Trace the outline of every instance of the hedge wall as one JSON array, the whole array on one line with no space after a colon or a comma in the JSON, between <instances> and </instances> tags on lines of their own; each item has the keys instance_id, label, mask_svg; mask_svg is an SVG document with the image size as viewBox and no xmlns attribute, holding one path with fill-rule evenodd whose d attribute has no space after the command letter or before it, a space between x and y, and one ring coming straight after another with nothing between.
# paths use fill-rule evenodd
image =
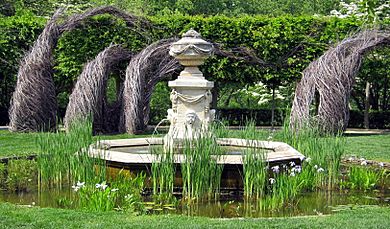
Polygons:
<instances>
[{"instance_id":1,"label":"hedge wall","mask_svg":"<svg viewBox=\"0 0 390 229\"><path fill-rule=\"evenodd\" d=\"M142 36L128 29L122 21L114 19L109 16L99 16L91 19L75 30L64 35L59 42L54 55L56 61L55 74L55 80L59 101L60 109L65 109L67 102L67 98L84 64L111 43L119 43L136 52L149 43L156 40L180 35L191 27L198 30L205 39L219 43L223 48L228 49L244 46L252 49L257 56L270 65L264 66L247 64L242 61L235 61L227 58L215 56L209 59L202 68L209 79L217 82L220 87L227 82L234 82L240 84L252 83L257 81L272 82L279 84L289 84L300 78L302 70L312 61L319 56L332 44L344 38L347 34L357 30L361 23L353 19L340 19L333 17L291 17L287 16L274 18L260 17L250 17L230 18L222 16L208 17L209 18L185 16L150 18L153 26ZM10 97L15 85L19 59L28 49L44 27L46 19L32 15L22 15L24 16L3 17L0 21L0 91L1 95L0 104L0 110L8 109Z\"/></svg>"},{"instance_id":2,"label":"hedge wall","mask_svg":"<svg viewBox=\"0 0 390 229\"><path fill-rule=\"evenodd\" d=\"M10 99L16 83L16 76L20 60L24 54L29 48L41 32L45 23L46 19L37 17L31 14L26 14L26 15L10 17L0 17L0 111L3 115L3 111L8 109ZM2 121L5 117L0 118Z\"/></svg>"},{"instance_id":3,"label":"hedge wall","mask_svg":"<svg viewBox=\"0 0 390 229\"><path fill-rule=\"evenodd\" d=\"M217 115L219 120L234 126L246 124L245 123L246 120L254 120L256 123L256 125L263 126L271 126L271 109L218 109ZM369 111L370 128L379 129L390 129L390 111L380 112L382 111ZM364 120L364 111L350 110L350 120L348 126L350 128L363 128ZM287 112L286 110L282 109L276 109L275 112L275 125L279 126L283 125Z\"/></svg>"}]
</instances>

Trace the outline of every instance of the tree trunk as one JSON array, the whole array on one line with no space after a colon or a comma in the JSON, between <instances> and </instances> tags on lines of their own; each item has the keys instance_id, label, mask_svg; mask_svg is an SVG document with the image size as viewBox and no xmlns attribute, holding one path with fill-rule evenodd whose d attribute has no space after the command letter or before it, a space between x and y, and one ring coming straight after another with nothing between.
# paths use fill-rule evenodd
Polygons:
<instances>
[{"instance_id":1,"label":"tree trunk","mask_svg":"<svg viewBox=\"0 0 390 229\"><path fill-rule=\"evenodd\" d=\"M387 96L388 84L388 80L387 77L384 83L383 95L382 106L382 111L386 111L387 109L388 102L386 101L388 101Z\"/></svg>"},{"instance_id":2,"label":"tree trunk","mask_svg":"<svg viewBox=\"0 0 390 229\"><path fill-rule=\"evenodd\" d=\"M271 117L271 121L272 129L274 128L275 120L275 86L273 83L272 92L272 104Z\"/></svg>"},{"instance_id":3,"label":"tree trunk","mask_svg":"<svg viewBox=\"0 0 390 229\"><path fill-rule=\"evenodd\" d=\"M372 83L374 84L370 84L370 94L369 92L370 98L370 109L373 110L379 110L379 102L380 92L380 88L378 84Z\"/></svg>"},{"instance_id":4,"label":"tree trunk","mask_svg":"<svg viewBox=\"0 0 390 229\"><path fill-rule=\"evenodd\" d=\"M365 129L369 129L369 110L370 102L369 104L370 100L370 84L367 80L366 84L365 95L365 103L364 120L364 127Z\"/></svg>"}]
</instances>

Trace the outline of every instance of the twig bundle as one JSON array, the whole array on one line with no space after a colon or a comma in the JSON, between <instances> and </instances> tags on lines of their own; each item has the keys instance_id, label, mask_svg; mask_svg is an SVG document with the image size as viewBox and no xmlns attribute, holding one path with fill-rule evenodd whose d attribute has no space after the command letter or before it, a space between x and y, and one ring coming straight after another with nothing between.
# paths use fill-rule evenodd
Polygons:
<instances>
[{"instance_id":1,"label":"twig bundle","mask_svg":"<svg viewBox=\"0 0 390 229\"><path fill-rule=\"evenodd\" d=\"M174 39L164 39L150 45L132 58L126 70L126 77L124 85L122 115L121 114L120 130L124 131L131 134L137 133L144 130L149 119L150 107L150 101L152 93L156 84L173 73L180 68L179 62L172 57L168 53L170 45L176 40Z\"/></svg>"},{"instance_id":2,"label":"twig bundle","mask_svg":"<svg viewBox=\"0 0 390 229\"><path fill-rule=\"evenodd\" d=\"M78 78L77 82L69 99L69 103L66 110L64 121L65 126L67 129L71 122L81 117L87 117L92 114L93 120L93 128L94 132L114 132L114 130L110 130L110 127L106 126L105 116L107 118L106 94L107 80L113 66L122 61L129 60L131 56L130 52L119 45L111 45L98 54L95 59L86 64L81 74ZM118 109L116 113L120 113Z\"/></svg>"},{"instance_id":3,"label":"twig bundle","mask_svg":"<svg viewBox=\"0 0 390 229\"><path fill-rule=\"evenodd\" d=\"M57 107L55 87L53 80L53 52L58 40L62 33L73 29L79 25L86 19L93 16L101 14L109 14L123 19L130 28L140 27L144 28L150 24L143 19L126 13L113 7L109 6L107 7L101 7L89 10L81 14L76 14L70 17L64 17L62 10L57 11L49 21L31 49L21 62L18 73L18 78L16 88L12 98L9 113L11 131L31 131L48 130L55 126L56 122ZM141 29L134 29L138 31Z\"/></svg>"},{"instance_id":4,"label":"twig bundle","mask_svg":"<svg viewBox=\"0 0 390 229\"><path fill-rule=\"evenodd\" d=\"M49 21L29 52L21 62L17 76L17 82L15 90L12 97L9 113L10 122L9 127L11 131L35 131L51 129L56 123L57 103L54 83L52 75L53 73L53 62L52 53L60 34L56 21L61 14L61 11L57 11Z\"/></svg>"},{"instance_id":5,"label":"twig bundle","mask_svg":"<svg viewBox=\"0 0 390 229\"><path fill-rule=\"evenodd\" d=\"M317 118L318 124L323 131L335 133L346 128L349 120L349 111L348 104L352 88L355 82L355 78L361 65L362 59L365 53L378 46L390 43L390 33L387 31L369 30L365 30L343 40L335 47L330 49L318 59L312 62L303 72L303 76L296 88L290 119L290 124L292 128L300 129L310 121L310 106L314 98L316 89L320 96Z\"/></svg>"}]
</instances>

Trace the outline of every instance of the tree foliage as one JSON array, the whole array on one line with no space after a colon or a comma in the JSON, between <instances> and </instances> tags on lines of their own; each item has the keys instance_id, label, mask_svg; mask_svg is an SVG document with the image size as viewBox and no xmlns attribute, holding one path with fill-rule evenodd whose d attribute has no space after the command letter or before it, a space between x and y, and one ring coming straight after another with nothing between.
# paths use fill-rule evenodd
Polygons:
<instances>
[{"instance_id":1,"label":"tree foliage","mask_svg":"<svg viewBox=\"0 0 390 229\"><path fill-rule=\"evenodd\" d=\"M248 15L267 15L271 16L292 15L311 15L315 14L326 15L333 9L337 8L339 0L276 0L278 1L270 0L205 0L0 0L0 3L4 3L0 9L0 13L7 16L12 15L16 12L21 11L30 11L38 15L43 15L48 16L52 14L56 8L63 7L67 7L76 11L82 10L88 7L92 7L106 5L112 5L132 13L140 15L170 15L174 14L185 15L225 15L229 16Z\"/></svg>"}]
</instances>

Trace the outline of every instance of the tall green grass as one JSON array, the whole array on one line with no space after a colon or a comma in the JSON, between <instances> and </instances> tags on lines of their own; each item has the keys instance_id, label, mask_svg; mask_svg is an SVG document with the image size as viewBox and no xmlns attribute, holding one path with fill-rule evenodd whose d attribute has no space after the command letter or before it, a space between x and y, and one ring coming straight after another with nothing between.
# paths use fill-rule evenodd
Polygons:
<instances>
[{"instance_id":1,"label":"tall green grass","mask_svg":"<svg viewBox=\"0 0 390 229\"><path fill-rule=\"evenodd\" d=\"M263 197L267 179L268 176L266 167L267 165L265 159L265 150L260 148L256 148L259 146L254 146L249 148L244 151L243 160L243 166L244 188L244 195L246 199L254 198L258 199Z\"/></svg>"},{"instance_id":2,"label":"tall green grass","mask_svg":"<svg viewBox=\"0 0 390 229\"><path fill-rule=\"evenodd\" d=\"M288 127L287 123L284 127L282 137L283 141L287 143L303 154L308 159L304 164L302 176L305 176L305 187L311 190L316 188L321 189L332 189L336 188L340 180L340 165L342 157L344 154L346 145L346 141L341 133L334 135L325 133L316 128L315 124L310 124L296 132Z\"/></svg>"},{"instance_id":3,"label":"tall green grass","mask_svg":"<svg viewBox=\"0 0 390 229\"><path fill-rule=\"evenodd\" d=\"M174 162L174 151L171 149L165 149L162 147L150 147L151 153L155 158L155 160L152 164L152 169L151 167L152 172L153 192L154 195L161 195L165 193L172 194L174 186L176 170Z\"/></svg>"},{"instance_id":4,"label":"tall green grass","mask_svg":"<svg viewBox=\"0 0 390 229\"><path fill-rule=\"evenodd\" d=\"M257 130L253 121L248 121L246 125L239 130L234 136L245 139L251 147L244 152L243 157L243 167L244 195L247 202L257 201L256 206L262 209L273 209L282 207L290 203L296 202L299 194L305 191L312 191L318 189L332 189L337 188L340 180L340 164L342 156L345 150L345 142L344 138L341 134L333 135L323 134L316 126L309 125L298 132L294 131L286 124L282 130L276 133L269 130L267 135L267 131L261 130ZM260 139L264 141L275 140L285 142L293 147L306 156L307 160L302 161L302 166L296 166L295 163L283 165L275 165L275 172L273 168L267 169L268 165L265 161L266 157L266 151L260 146L251 146L256 141L249 141L252 139Z\"/></svg>"},{"instance_id":5,"label":"tall green grass","mask_svg":"<svg viewBox=\"0 0 390 229\"><path fill-rule=\"evenodd\" d=\"M185 157L185 161L181 165L181 172L183 180L183 196L185 199L190 201L195 199L198 200L206 197L209 198L217 198L219 193L223 165L217 163L222 154L222 148L217 144L216 139L213 135L207 133L195 139L188 139L184 141L182 152Z\"/></svg>"},{"instance_id":6,"label":"tall green grass","mask_svg":"<svg viewBox=\"0 0 390 229\"><path fill-rule=\"evenodd\" d=\"M43 133L39 134L36 140L36 144L38 145L39 153L37 160L39 171L39 185L55 186L60 187L64 184L71 184L77 181L81 181L104 180L105 174L105 165L103 160L93 158L88 156L88 147L93 143L92 134L92 122L91 118L75 120L70 126L68 133L58 131L54 133Z\"/></svg>"},{"instance_id":7,"label":"tall green grass","mask_svg":"<svg viewBox=\"0 0 390 229\"><path fill-rule=\"evenodd\" d=\"M186 139L173 143L173 140L167 136L164 140L165 142L165 148L152 148L152 154L156 160L152 165L153 194L158 195L168 194L173 192L176 171L175 160L176 155L182 156L183 160L180 166L180 170L182 177L182 182L183 198L188 201L199 200L205 198L210 199L217 198L219 194L221 178L223 166L217 163L222 154L222 150L218 145L212 130L219 131L219 127L210 127L210 132L196 133L195 137L190 139Z\"/></svg>"},{"instance_id":8,"label":"tall green grass","mask_svg":"<svg viewBox=\"0 0 390 229\"><path fill-rule=\"evenodd\" d=\"M267 177L266 160L266 150L256 141L251 141L262 137L259 136L260 130L259 132L256 128L254 120L249 120L245 126L241 127L237 135L241 139L246 142L247 148L243 152L242 156L243 166L243 172L244 194L246 200L253 198L258 199L263 197L266 184Z\"/></svg>"},{"instance_id":9,"label":"tall green grass","mask_svg":"<svg viewBox=\"0 0 390 229\"><path fill-rule=\"evenodd\" d=\"M249 120L246 125L235 131L227 130L222 124L217 124L210 130L212 134L203 134L195 140L185 141L181 150L186 159L180 166L183 180L183 197L188 200L199 199L205 196L211 196L211 193L217 193L220 188L220 182L223 167L217 164L215 159L219 158L223 155L223 151L216 143L216 137L235 137L247 142L248 148L242 153L243 167L242 177L244 186L244 197L247 203L255 201L261 209L275 209L297 201L300 193L320 189L337 189L340 179L340 162L345 149L345 141L343 135L324 135L319 129L309 125L297 133L286 125L280 132L257 130L254 121ZM277 173L271 169L266 161L267 151L256 141L250 140L261 140L266 141L275 140L287 143L306 156L306 160L299 166L292 164L280 165ZM174 174L173 156L178 150L162 154L160 162L164 162L164 158L168 158L168 163L155 165L165 171L164 181L155 181L166 185L175 179L170 175ZM172 191L173 185L168 188L160 188L160 190Z\"/></svg>"}]
</instances>

